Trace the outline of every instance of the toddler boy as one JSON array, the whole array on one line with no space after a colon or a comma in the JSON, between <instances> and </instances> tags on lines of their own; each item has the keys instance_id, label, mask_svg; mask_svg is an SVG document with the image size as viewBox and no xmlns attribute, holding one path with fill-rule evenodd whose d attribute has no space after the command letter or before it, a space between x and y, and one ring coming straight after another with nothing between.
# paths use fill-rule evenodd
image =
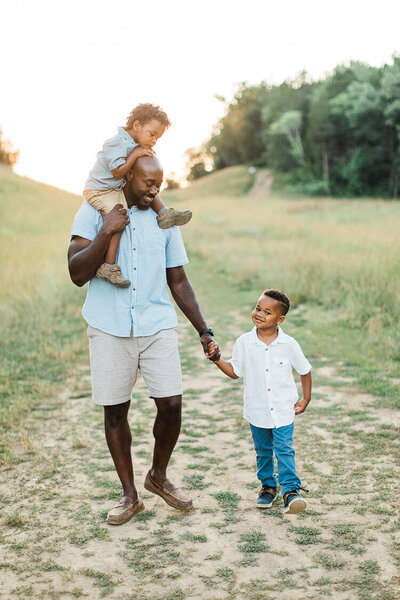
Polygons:
<instances>
[{"instance_id":1,"label":"toddler boy","mask_svg":"<svg viewBox=\"0 0 400 600\"><path fill-rule=\"evenodd\" d=\"M96 162L89 174L83 194L86 201L98 210L107 214L118 204L122 204L121 211L128 209L122 189L126 183L125 176L132 168L138 158L142 156L150 156L154 154L153 147L171 123L166 113L157 106L148 103L140 104L131 111L125 128L119 126L117 135L105 141L102 151L98 153ZM96 276L118 287L124 288L130 286L130 281L124 278L119 267L116 263L117 254L122 231L112 237L105 256L105 261L98 269ZM158 194L149 205L158 214L157 219L159 227L165 229L175 225L185 225L191 218L192 214L190 210L178 211L172 208L167 208Z\"/></svg>"},{"instance_id":2,"label":"toddler boy","mask_svg":"<svg viewBox=\"0 0 400 600\"><path fill-rule=\"evenodd\" d=\"M261 509L270 508L276 499L277 481L280 485L284 503L284 512L288 514L298 513L306 509L306 500L298 494L302 484L296 473L295 454L293 443L294 418L305 411L311 399L311 365L304 355L297 341L283 332L280 327L290 307L290 301L286 294L276 289L267 289L262 293L252 313L254 327L251 331L240 336L235 343L231 360L227 361L220 358L214 361L222 372L234 379L244 377L244 416L249 422L256 453L257 476L262 486L257 499L256 506ZM303 397L299 402L296 385L293 378L292 367L300 374ZM208 348L210 361L216 344L210 341ZM274 473L274 453L277 459L278 471L278 478Z\"/></svg>"}]
</instances>

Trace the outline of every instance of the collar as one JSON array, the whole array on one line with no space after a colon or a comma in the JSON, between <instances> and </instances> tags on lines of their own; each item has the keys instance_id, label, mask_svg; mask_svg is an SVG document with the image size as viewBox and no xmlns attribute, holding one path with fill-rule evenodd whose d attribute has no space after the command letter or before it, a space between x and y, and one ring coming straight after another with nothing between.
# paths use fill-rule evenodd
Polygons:
<instances>
[{"instance_id":1,"label":"collar","mask_svg":"<svg viewBox=\"0 0 400 600\"><path fill-rule=\"evenodd\" d=\"M126 141L131 143L131 144L136 146L137 144L133 139L122 126L120 127L118 127L118 135L119 135L125 139Z\"/></svg>"},{"instance_id":2,"label":"collar","mask_svg":"<svg viewBox=\"0 0 400 600\"><path fill-rule=\"evenodd\" d=\"M278 326L278 335L270 345L270 346L275 345L279 343L287 343L290 339L288 335L284 333L282 329ZM254 343L258 345L265 346L266 344L259 339L257 335L257 330L255 326L254 326L250 333L250 336L249 343Z\"/></svg>"}]
</instances>

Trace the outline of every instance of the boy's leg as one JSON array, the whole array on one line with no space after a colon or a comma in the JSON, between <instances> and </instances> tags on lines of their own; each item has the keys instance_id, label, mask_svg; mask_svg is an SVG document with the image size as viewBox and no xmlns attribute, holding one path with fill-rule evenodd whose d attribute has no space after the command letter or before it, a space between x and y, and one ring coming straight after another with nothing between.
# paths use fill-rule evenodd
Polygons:
<instances>
[{"instance_id":1,"label":"boy's leg","mask_svg":"<svg viewBox=\"0 0 400 600\"><path fill-rule=\"evenodd\" d=\"M116 259L120 241L123 232L118 232L113 235L111 239L107 250L105 256L105 263L112 265L116 265Z\"/></svg>"},{"instance_id":2,"label":"boy's leg","mask_svg":"<svg viewBox=\"0 0 400 600\"><path fill-rule=\"evenodd\" d=\"M261 483L262 487L267 486L275 489L277 484L277 479L274 473L273 448L273 438L272 429L260 428L249 423L256 453L257 473L257 477Z\"/></svg>"},{"instance_id":3,"label":"boy's leg","mask_svg":"<svg viewBox=\"0 0 400 600\"><path fill-rule=\"evenodd\" d=\"M189 210L179 211L172 208L167 208L158 194L150 204L151 208L157 213L157 222L160 228L165 229L169 228L175 225L179 226L184 225L189 222L192 216L192 212Z\"/></svg>"},{"instance_id":4,"label":"boy's leg","mask_svg":"<svg viewBox=\"0 0 400 600\"><path fill-rule=\"evenodd\" d=\"M273 446L278 465L278 476L281 487L281 492L283 497L288 491L298 490L301 486L301 482L296 473L295 458L295 451L293 443L294 422L289 425L273 429Z\"/></svg>"},{"instance_id":5,"label":"boy's leg","mask_svg":"<svg viewBox=\"0 0 400 600\"><path fill-rule=\"evenodd\" d=\"M105 259L105 264L100 265L96 273L97 277L108 282L117 287L125 288L130 286L130 281L123 276L119 267L116 263L116 258L121 237L123 232L119 232L112 237L106 252ZM86 201L97 210L102 213L108 214L117 204L121 204L123 208L127 209L126 201L122 190L86 190L82 193Z\"/></svg>"}]
</instances>

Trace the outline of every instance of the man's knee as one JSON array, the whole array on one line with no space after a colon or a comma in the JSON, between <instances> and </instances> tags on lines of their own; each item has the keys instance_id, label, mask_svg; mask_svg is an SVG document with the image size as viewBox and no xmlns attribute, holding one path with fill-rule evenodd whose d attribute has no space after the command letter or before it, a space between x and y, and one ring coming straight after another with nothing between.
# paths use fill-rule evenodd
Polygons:
<instances>
[{"instance_id":1,"label":"man's knee","mask_svg":"<svg viewBox=\"0 0 400 600\"><path fill-rule=\"evenodd\" d=\"M127 416L129 408L130 402L126 402L121 404L109 406L104 406L104 419L106 427L114 428L119 426L127 420Z\"/></svg>"},{"instance_id":2,"label":"man's knee","mask_svg":"<svg viewBox=\"0 0 400 600\"><path fill-rule=\"evenodd\" d=\"M172 396L163 398L154 398L158 411L163 414L166 418L170 417L175 418L181 414L182 402L182 395L176 395Z\"/></svg>"}]
</instances>

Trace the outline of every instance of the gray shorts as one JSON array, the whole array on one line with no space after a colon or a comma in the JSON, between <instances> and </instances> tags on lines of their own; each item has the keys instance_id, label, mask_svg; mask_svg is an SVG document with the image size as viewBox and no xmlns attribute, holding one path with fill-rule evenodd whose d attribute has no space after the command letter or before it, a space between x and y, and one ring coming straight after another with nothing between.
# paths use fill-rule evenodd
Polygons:
<instances>
[{"instance_id":1,"label":"gray shorts","mask_svg":"<svg viewBox=\"0 0 400 600\"><path fill-rule=\"evenodd\" d=\"M89 325L87 330L89 341L93 401L99 405L115 405L127 402L131 399L132 391L137 378L138 370L140 370L151 397L162 398L182 394L182 381L177 332L177 328L162 330L151 336L135 337L117 337L103 332Z\"/></svg>"}]
</instances>

